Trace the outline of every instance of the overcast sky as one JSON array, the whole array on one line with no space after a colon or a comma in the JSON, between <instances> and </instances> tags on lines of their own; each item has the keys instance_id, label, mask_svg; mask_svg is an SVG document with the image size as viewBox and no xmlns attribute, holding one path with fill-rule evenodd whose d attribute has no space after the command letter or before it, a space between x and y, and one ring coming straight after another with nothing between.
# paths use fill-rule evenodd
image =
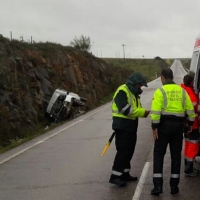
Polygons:
<instances>
[{"instance_id":1,"label":"overcast sky","mask_svg":"<svg viewBox=\"0 0 200 200\"><path fill-rule=\"evenodd\" d=\"M79 38L82 35L90 37L92 46L91 51L95 56L102 57L119 57L123 58L125 52L125 58L151 58L158 56L165 58L191 58L196 37L200 31L200 0L0 0L0 34L10 39L12 31L12 39L20 39L21 35L25 41L30 41L32 36L33 40L37 42L44 42L48 41L57 43L68 46L75 37Z\"/></svg>"}]
</instances>

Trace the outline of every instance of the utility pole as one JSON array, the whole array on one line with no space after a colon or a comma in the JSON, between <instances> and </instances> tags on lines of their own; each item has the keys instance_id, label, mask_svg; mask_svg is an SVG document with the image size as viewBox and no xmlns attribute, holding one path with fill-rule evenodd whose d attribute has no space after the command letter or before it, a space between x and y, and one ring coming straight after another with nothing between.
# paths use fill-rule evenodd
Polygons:
<instances>
[{"instance_id":1,"label":"utility pole","mask_svg":"<svg viewBox=\"0 0 200 200\"><path fill-rule=\"evenodd\" d=\"M125 47L124 49L125 45L126 44L122 44L123 48L123 53L124 59L125 61Z\"/></svg>"},{"instance_id":2,"label":"utility pole","mask_svg":"<svg viewBox=\"0 0 200 200\"><path fill-rule=\"evenodd\" d=\"M10 38L12 42L12 31L10 31Z\"/></svg>"}]
</instances>

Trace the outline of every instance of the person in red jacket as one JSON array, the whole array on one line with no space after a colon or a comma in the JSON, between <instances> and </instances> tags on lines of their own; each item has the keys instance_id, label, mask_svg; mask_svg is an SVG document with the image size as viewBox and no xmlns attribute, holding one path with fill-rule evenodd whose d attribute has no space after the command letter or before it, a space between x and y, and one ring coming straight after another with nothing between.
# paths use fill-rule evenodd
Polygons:
<instances>
[{"instance_id":1,"label":"person in red jacket","mask_svg":"<svg viewBox=\"0 0 200 200\"><path fill-rule=\"evenodd\" d=\"M189 96L193 104L196 115L194 123L192 127L192 130L187 130L187 120L186 122L184 130L185 142L184 147L185 167L184 174L190 176L196 176L198 172L198 170L196 170L193 168L194 162L194 160L198 153L199 149L199 142L198 144L199 136L199 128L200 124L199 120L200 110L199 99L198 94L196 94L193 86L194 80L192 76L188 74L184 76L183 80L183 84L181 84L181 87L185 89Z\"/></svg>"}]
</instances>

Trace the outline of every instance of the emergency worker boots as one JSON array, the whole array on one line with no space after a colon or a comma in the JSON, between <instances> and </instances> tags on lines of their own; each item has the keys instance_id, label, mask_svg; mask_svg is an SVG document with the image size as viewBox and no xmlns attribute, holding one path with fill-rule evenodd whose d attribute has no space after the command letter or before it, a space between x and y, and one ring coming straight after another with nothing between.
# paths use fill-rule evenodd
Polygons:
<instances>
[{"instance_id":1,"label":"emergency worker boots","mask_svg":"<svg viewBox=\"0 0 200 200\"><path fill-rule=\"evenodd\" d=\"M114 184L120 187L124 187L128 184L125 182L137 181L137 177L131 176L127 171L126 173L122 173L124 174L120 176L114 175L112 174L110 177L109 183L110 182L112 184Z\"/></svg>"},{"instance_id":2,"label":"emergency worker boots","mask_svg":"<svg viewBox=\"0 0 200 200\"><path fill-rule=\"evenodd\" d=\"M193 161L187 161L185 167L184 173L187 174L188 174L192 173L193 169Z\"/></svg>"},{"instance_id":3,"label":"emergency worker boots","mask_svg":"<svg viewBox=\"0 0 200 200\"><path fill-rule=\"evenodd\" d=\"M137 181L137 177L132 176L128 173L130 172L124 172L122 176L123 180L129 182L133 181Z\"/></svg>"},{"instance_id":4,"label":"emergency worker boots","mask_svg":"<svg viewBox=\"0 0 200 200\"><path fill-rule=\"evenodd\" d=\"M151 191L151 195L159 196L159 194L163 193L162 187L154 187ZM180 191L179 190L178 186L174 186L176 187L171 187L171 194L176 194Z\"/></svg>"},{"instance_id":5,"label":"emergency worker boots","mask_svg":"<svg viewBox=\"0 0 200 200\"><path fill-rule=\"evenodd\" d=\"M114 184L120 187L125 187L127 185L126 181L123 180L122 176L113 175L113 173L110 177L109 183Z\"/></svg>"},{"instance_id":6,"label":"emergency worker boots","mask_svg":"<svg viewBox=\"0 0 200 200\"><path fill-rule=\"evenodd\" d=\"M179 191L179 187L177 186L173 187L171 187L171 194L177 194Z\"/></svg>"},{"instance_id":7,"label":"emergency worker boots","mask_svg":"<svg viewBox=\"0 0 200 200\"><path fill-rule=\"evenodd\" d=\"M161 186L157 187L159 186L155 187L151 190L151 195L154 195L159 196L159 194L163 193L162 187Z\"/></svg>"},{"instance_id":8,"label":"emergency worker boots","mask_svg":"<svg viewBox=\"0 0 200 200\"><path fill-rule=\"evenodd\" d=\"M199 171L200 170L198 170L193 167L194 163L191 161L187 161L185 167L184 174L187 176L194 177L198 175Z\"/></svg>"}]
</instances>

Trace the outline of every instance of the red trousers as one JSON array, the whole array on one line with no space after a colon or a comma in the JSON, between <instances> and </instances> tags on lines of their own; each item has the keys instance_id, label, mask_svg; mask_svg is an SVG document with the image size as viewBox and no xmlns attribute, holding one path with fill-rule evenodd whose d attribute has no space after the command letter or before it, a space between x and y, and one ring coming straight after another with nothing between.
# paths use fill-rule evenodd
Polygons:
<instances>
[{"instance_id":1,"label":"red trousers","mask_svg":"<svg viewBox=\"0 0 200 200\"><path fill-rule=\"evenodd\" d=\"M193 161L197 155L199 151L199 133L198 129L193 129L191 133L187 134L185 134L185 138L184 151L184 156L187 161Z\"/></svg>"}]
</instances>

